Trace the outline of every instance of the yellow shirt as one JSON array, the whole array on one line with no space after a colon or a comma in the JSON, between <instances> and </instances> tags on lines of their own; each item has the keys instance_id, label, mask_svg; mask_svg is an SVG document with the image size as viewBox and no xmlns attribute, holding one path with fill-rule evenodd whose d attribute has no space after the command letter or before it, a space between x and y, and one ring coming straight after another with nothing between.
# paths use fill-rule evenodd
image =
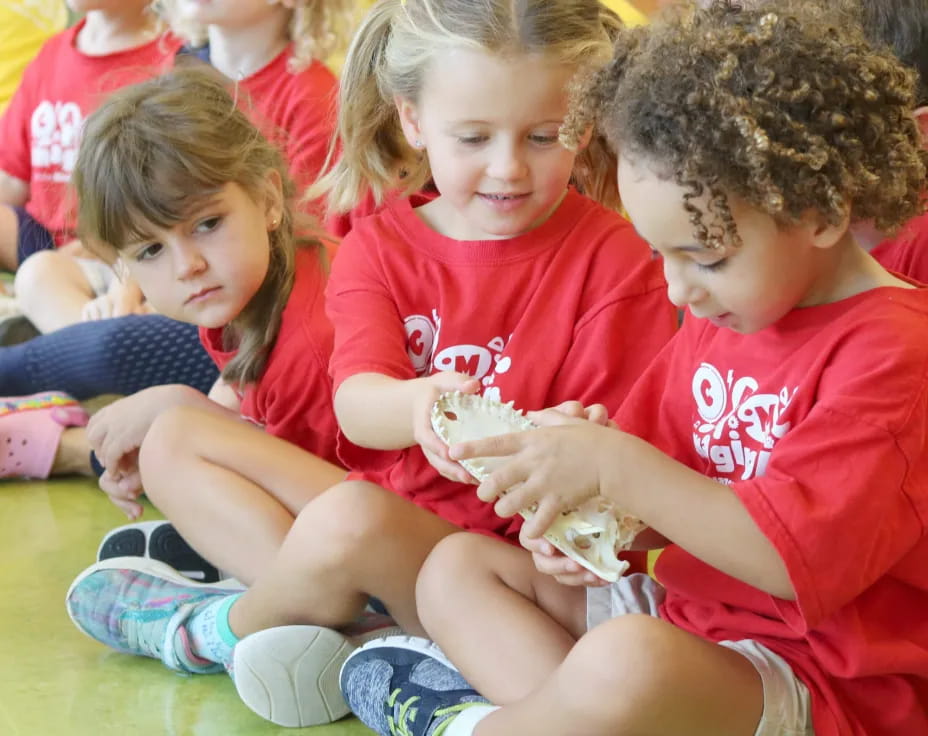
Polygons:
<instances>
[{"instance_id":1,"label":"yellow shirt","mask_svg":"<svg viewBox=\"0 0 928 736\"><path fill-rule=\"evenodd\" d=\"M605 5L616 13L621 19L625 25L632 26L643 25L647 23L647 16L633 5L629 0L601 0Z\"/></svg>"},{"instance_id":2,"label":"yellow shirt","mask_svg":"<svg viewBox=\"0 0 928 736\"><path fill-rule=\"evenodd\" d=\"M65 4L59 0L0 0L0 113L5 108L16 89L25 67L35 56L41 46L49 37L65 28L67 21L67 10Z\"/></svg>"}]
</instances>

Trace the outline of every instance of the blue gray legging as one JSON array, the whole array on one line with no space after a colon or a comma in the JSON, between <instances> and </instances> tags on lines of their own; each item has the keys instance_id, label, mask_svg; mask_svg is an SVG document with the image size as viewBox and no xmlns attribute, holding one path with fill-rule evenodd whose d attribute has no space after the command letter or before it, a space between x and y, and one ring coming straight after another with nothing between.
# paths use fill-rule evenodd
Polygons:
<instances>
[{"instance_id":1,"label":"blue gray legging","mask_svg":"<svg viewBox=\"0 0 928 736\"><path fill-rule=\"evenodd\" d=\"M200 343L196 326L180 322L158 315L132 315L123 317L76 324L10 347L0 347L0 396L17 396L52 390L64 391L81 400L104 394L130 394L151 386L173 383L182 383L206 393L218 377L218 370Z\"/></svg>"}]
</instances>

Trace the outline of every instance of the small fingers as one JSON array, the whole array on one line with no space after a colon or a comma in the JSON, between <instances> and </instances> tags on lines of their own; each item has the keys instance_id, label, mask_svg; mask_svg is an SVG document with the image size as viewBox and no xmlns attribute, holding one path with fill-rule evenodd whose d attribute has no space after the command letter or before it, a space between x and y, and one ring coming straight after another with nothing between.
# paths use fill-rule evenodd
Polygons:
<instances>
[{"instance_id":1,"label":"small fingers","mask_svg":"<svg viewBox=\"0 0 928 736\"><path fill-rule=\"evenodd\" d=\"M141 517L143 513L143 506L137 502L118 499L110 497L111 502L124 512L130 521L135 521Z\"/></svg>"},{"instance_id":2,"label":"small fingers","mask_svg":"<svg viewBox=\"0 0 928 736\"><path fill-rule=\"evenodd\" d=\"M449 455L453 460L469 459L479 457L500 457L514 455L522 449L525 443L525 439L531 432L492 436L484 439L458 443L450 446Z\"/></svg>"},{"instance_id":3,"label":"small fingers","mask_svg":"<svg viewBox=\"0 0 928 736\"><path fill-rule=\"evenodd\" d=\"M602 404L594 404L585 408L585 418L589 421L607 427L609 420L610 422L608 409Z\"/></svg>"},{"instance_id":4,"label":"small fingers","mask_svg":"<svg viewBox=\"0 0 928 736\"><path fill-rule=\"evenodd\" d=\"M566 401L550 409L566 416L583 419L586 418L585 407L580 401Z\"/></svg>"},{"instance_id":5,"label":"small fingers","mask_svg":"<svg viewBox=\"0 0 928 736\"><path fill-rule=\"evenodd\" d=\"M595 587L603 587L609 585L609 583L591 572L585 571L586 572L561 575L554 575L555 579L563 585L572 586Z\"/></svg>"},{"instance_id":6,"label":"small fingers","mask_svg":"<svg viewBox=\"0 0 928 736\"><path fill-rule=\"evenodd\" d=\"M118 473L114 473L108 469L99 477L98 484L100 489L110 497L114 502L119 501L133 501L139 497L142 491L139 477L137 473L125 475Z\"/></svg>"},{"instance_id":7,"label":"small fingers","mask_svg":"<svg viewBox=\"0 0 928 736\"><path fill-rule=\"evenodd\" d=\"M527 550L535 554L549 557L562 554L548 541L543 537L529 537L524 532L524 523L520 533L519 542Z\"/></svg>"},{"instance_id":8,"label":"small fingers","mask_svg":"<svg viewBox=\"0 0 928 736\"><path fill-rule=\"evenodd\" d=\"M423 445L422 450L430 464L444 477L455 482L470 484L474 484L475 482L471 475L459 464L441 455L431 451L430 449Z\"/></svg>"}]
</instances>

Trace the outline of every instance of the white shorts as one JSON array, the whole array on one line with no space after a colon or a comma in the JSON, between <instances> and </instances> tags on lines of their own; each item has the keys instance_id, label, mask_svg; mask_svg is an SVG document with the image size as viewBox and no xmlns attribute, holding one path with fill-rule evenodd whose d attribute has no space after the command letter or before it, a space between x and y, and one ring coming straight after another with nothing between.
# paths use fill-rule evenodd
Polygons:
<instances>
[{"instance_id":1,"label":"white shorts","mask_svg":"<svg viewBox=\"0 0 928 736\"><path fill-rule=\"evenodd\" d=\"M718 643L739 653L750 661L761 676L764 694L764 711L754 736L813 736L809 690L795 675L786 661L763 645L749 639L735 641L722 641ZM587 589L587 625L588 629L617 616L637 613L658 617L658 608L666 593L661 585L648 575L638 573L622 577L609 587Z\"/></svg>"},{"instance_id":2,"label":"white shorts","mask_svg":"<svg viewBox=\"0 0 928 736\"><path fill-rule=\"evenodd\" d=\"M116 274L112 267L101 261L90 258L74 258L83 273L95 296L101 296L108 292L110 286L116 278Z\"/></svg>"}]
</instances>

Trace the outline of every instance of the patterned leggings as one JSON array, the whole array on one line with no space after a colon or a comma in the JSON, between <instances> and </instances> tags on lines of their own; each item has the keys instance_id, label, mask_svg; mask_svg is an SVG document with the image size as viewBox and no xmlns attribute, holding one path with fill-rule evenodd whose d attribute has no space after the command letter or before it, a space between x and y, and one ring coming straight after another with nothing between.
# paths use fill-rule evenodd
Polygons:
<instances>
[{"instance_id":1,"label":"patterned leggings","mask_svg":"<svg viewBox=\"0 0 928 736\"><path fill-rule=\"evenodd\" d=\"M52 390L64 391L81 400L109 393L127 395L151 386L180 382L207 393L218 376L218 370L200 343L196 326L180 322L158 315L132 315L123 317L76 324L10 347L0 347L0 396L17 396Z\"/></svg>"}]
</instances>

